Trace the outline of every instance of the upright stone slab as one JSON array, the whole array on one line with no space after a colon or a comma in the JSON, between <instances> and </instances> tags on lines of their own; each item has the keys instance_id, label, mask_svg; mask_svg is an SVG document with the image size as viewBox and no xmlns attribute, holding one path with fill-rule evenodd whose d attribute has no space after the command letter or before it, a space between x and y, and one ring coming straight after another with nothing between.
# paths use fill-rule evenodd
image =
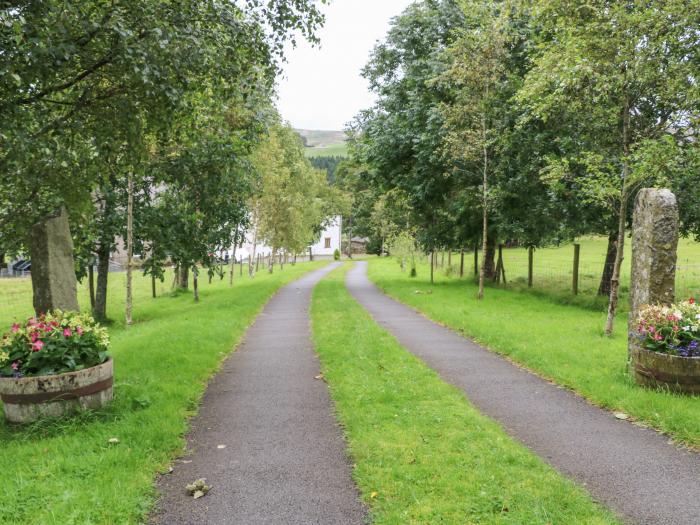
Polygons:
<instances>
[{"instance_id":1,"label":"upright stone slab","mask_svg":"<svg viewBox=\"0 0 700 525\"><path fill-rule=\"evenodd\" d=\"M637 197L634 211L632 245L632 267L630 289L630 323L635 323L640 307L647 304L669 304L675 301L675 281L678 235L678 209L675 195L669 189L641 189Z\"/></svg>"},{"instance_id":2,"label":"upright stone slab","mask_svg":"<svg viewBox=\"0 0 700 525\"><path fill-rule=\"evenodd\" d=\"M79 310L77 298L77 284L74 266L72 238L70 232L67 212L63 207L57 216L49 218L35 225L31 229L29 239L29 247L31 258L31 274L33 290L33 305L37 314L55 309L75 311Z\"/></svg>"},{"instance_id":3,"label":"upright stone slab","mask_svg":"<svg viewBox=\"0 0 700 525\"><path fill-rule=\"evenodd\" d=\"M630 371L639 385L693 395L700 395L700 358L688 358L651 351L640 345L635 333L637 329L636 322L640 308L647 304L672 304L675 298L675 279L678 233L678 210L674 194L665 189L642 189L637 198L634 214L632 249L632 269L630 295L631 308L630 317L629 359Z\"/></svg>"}]
</instances>

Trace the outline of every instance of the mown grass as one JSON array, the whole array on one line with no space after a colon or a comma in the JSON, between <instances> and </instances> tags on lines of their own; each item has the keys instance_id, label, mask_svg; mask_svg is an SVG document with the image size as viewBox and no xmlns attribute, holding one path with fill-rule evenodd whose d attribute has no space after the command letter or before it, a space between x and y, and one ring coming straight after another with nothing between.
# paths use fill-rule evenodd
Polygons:
<instances>
[{"instance_id":1,"label":"mown grass","mask_svg":"<svg viewBox=\"0 0 700 525\"><path fill-rule=\"evenodd\" d=\"M460 391L444 382L431 370L397 343L395 339L377 325L344 288L342 268L319 283L313 295L312 322L315 343L338 415L345 429L351 456L355 463L353 475L371 512L374 524L573 524L616 523L610 512L592 502L588 495L508 436L498 425L475 410Z\"/></svg>"},{"instance_id":2,"label":"mown grass","mask_svg":"<svg viewBox=\"0 0 700 525\"><path fill-rule=\"evenodd\" d=\"M437 271L435 285L430 285L428 264L418 266L418 277L412 278L402 272L395 259L370 259L368 276L391 296L423 312L430 318L463 333L489 348L510 358L547 378L573 390L602 407L627 413L637 420L667 433L680 442L700 449L700 398L676 395L665 391L644 389L636 385L626 371L627 351L626 313L619 315L616 321L616 332L611 339L603 334L605 312L563 305L544 296L513 292L507 289L488 287L483 301L476 301L477 287L473 280L447 276Z\"/></svg>"},{"instance_id":3,"label":"mown grass","mask_svg":"<svg viewBox=\"0 0 700 525\"><path fill-rule=\"evenodd\" d=\"M60 420L42 421L23 428L0 423L0 463L2 467L2 487L0 499L0 524L126 524L143 522L155 499L154 478L183 448L188 417L194 414L208 379L240 340L245 330L266 302L280 286L325 262L290 265L272 275L262 272L252 280L245 277L229 288L227 280L201 284L201 303L194 303L191 294L166 295L154 300L149 298L150 281L139 278L134 314L135 324L127 331L120 322L111 327L112 353L115 364L115 402L107 409ZM121 312L122 294L113 293L110 298L110 311ZM120 443L110 445L108 439L117 437Z\"/></svg>"},{"instance_id":4,"label":"mown grass","mask_svg":"<svg viewBox=\"0 0 700 525\"><path fill-rule=\"evenodd\" d=\"M503 248L504 265L509 289L549 298L563 304L572 304L596 310L601 310L607 307L608 298L596 296L605 262L608 238L598 237L582 237L576 241L580 246L579 281L579 296L572 295L574 243L569 243L537 249L534 254L533 271L533 288L527 288L528 267L528 252L526 248ZM698 294L700 290L700 243L685 238L679 240L678 251L678 266L676 282L677 296L685 298ZM620 311L626 311L631 261L631 242L627 238L621 272L621 294ZM465 274L468 278L474 275L473 251L465 254ZM459 272L459 253L452 253L452 272ZM438 254L438 263L443 262L443 256ZM444 256L445 265L440 268L442 272L448 265Z\"/></svg>"}]
</instances>

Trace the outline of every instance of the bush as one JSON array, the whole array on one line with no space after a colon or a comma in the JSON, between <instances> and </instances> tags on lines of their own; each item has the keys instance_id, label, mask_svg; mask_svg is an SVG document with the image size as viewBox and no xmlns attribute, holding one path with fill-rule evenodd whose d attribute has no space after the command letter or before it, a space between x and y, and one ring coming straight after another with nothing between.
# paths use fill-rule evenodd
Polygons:
<instances>
[{"instance_id":1,"label":"bush","mask_svg":"<svg viewBox=\"0 0 700 525\"><path fill-rule=\"evenodd\" d=\"M58 310L51 313L30 318L23 324L16 323L12 325L11 330L3 335L0 341L0 377L14 377L52 375L81 370L99 365L108 359L109 338L106 329L97 324L91 316L74 312L62 312Z\"/></svg>"},{"instance_id":2,"label":"bush","mask_svg":"<svg viewBox=\"0 0 700 525\"><path fill-rule=\"evenodd\" d=\"M340 259L341 255L339 250L337 249L335 249L333 256L335 261L341 260Z\"/></svg>"}]
</instances>

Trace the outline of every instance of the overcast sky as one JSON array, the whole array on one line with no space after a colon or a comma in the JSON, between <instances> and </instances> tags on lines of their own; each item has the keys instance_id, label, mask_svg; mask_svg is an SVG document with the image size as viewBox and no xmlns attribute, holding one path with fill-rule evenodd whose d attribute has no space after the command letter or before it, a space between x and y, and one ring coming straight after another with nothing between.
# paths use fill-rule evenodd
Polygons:
<instances>
[{"instance_id":1,"label":"overcast sky","mask_svg":"<svg viewBox=\"0 0 700 525\"><path fill-rule=\"evenodd\" d=\"M279 95L278 106L283 118L289 121L295 128L325 130L341 130L360 110L371 106L373 97L360 73L376 41L383 38L388 30L391 18L400 14L413 0L332 0L331 4L320 7L326 15L325 27L320 31L321 46L313 48L305 42L300 42L295 50L288 47L284 78L279 79Z\"/></svg>"}]
</instances>

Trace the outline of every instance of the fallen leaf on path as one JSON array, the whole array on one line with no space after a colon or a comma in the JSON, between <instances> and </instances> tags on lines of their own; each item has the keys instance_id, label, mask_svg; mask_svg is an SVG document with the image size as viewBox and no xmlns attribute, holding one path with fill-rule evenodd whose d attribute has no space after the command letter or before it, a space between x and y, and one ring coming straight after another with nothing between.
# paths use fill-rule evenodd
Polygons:
<instances>
[{"instance_id":1,"label":"fallen leaf on path","mask_svg":"<svg viewBox=\"0 0 700 525\"><path fill-rule=\"evenodd\" d=\"M621 420L625 420L629 419L629 415L625 413L619 412L618 412L614 414L617 419Z\"/></svg>"},{"instance_id":2,"label":"fallen leaf on path","mask_svg":"<svg viewBox=\"0 0 700 525\"><path fill-rule=\"evenodd\" d=\"M320 374L315 376L314 379L319 380L325 380L325 378L323 374L322 373Z\"/></svg>"},{"instance_id":3,"label":"fallen leaf on path","mask_svg":"<svg viewBox=\"0 0 700 525\"><path fill-rule=\"evenodd\" d=\"M370 497L371 499L375 499L378 495L378 492L374 491L372 493L371 491Z\"/></svg>"},{"instance_id":4,"label":"fallen leaf on path","mask_svg":"<svg viewBox=\"0 0 700 525\"><path fill-rule=\"evenodd\" d=\"M204 496L210 491L211 487L206 484L205 478L201 478L185 486L188 492L194 499L198 499Z\"/></svg>"},{"instance_id":5,"label":"fallen leaf on path","mask_svg":"<svg viewBox=\"0 0 700 525\"><path fill-rule=\"evenodd\" d=\"M221 444L216 447L219 449L225 449L226 447L226 445Z\"/></svg>"}]
</instances>

